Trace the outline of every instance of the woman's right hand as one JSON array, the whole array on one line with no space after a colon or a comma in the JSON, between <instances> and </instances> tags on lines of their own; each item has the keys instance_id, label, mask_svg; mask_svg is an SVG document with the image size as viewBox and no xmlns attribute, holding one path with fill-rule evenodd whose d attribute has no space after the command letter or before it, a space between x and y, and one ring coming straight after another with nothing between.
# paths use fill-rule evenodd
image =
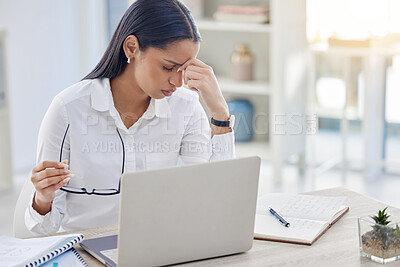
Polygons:
<instances>
[{"instance_id":1,"label":"woman's right hand","mask_svg":"<svg viewBox=\"0 0 400 267\"><path fill-rule=\"evenodd\" d=\"M54 199L55 195L55 191L64 186L68 183L72 174L70 170L65 168L69 166L66 164L61 162L51 161L43 161L33 168L32 171L31 181L35 187L36 191L33 202L33 207L39 214L44 215L51 210L51 204Z\"/></svg>"}]
</instances>

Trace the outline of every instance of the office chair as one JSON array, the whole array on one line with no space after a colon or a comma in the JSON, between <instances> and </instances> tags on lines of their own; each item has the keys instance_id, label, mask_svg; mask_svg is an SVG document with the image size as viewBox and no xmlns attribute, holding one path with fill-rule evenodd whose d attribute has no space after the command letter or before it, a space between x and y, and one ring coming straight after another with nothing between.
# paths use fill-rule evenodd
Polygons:
<instances>
[{"instance_id":1,"label":"office chair","mask_svg":"<svg viewBox=\"0 0 400 267\"><path fill-rule=\"evenodd\" d=\"M29 177L25 182L23 186L15 206L14 214L13 229L14 237L21 238L27 238L35 236L36 235L29 231L25 225L25 211L34 190L34 186L30 180L30 174Z\"/></svg>"}]
</instances>

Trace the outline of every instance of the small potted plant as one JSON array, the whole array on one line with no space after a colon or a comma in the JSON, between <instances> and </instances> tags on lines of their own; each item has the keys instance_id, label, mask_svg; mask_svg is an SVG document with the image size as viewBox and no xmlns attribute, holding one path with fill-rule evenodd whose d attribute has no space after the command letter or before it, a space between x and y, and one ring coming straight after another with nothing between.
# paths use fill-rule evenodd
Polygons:
<instances>
[{"instance_id":1,"label":"small potted plant","mask_svg":"<svg viewBox=\"0 0 400 267\"><path fill-rule=\"evenodd\" d=\"M358 218L359 240L361 256L367 257L374 261L381 263L389 263L400 259L400 230L399 226L400 222L392 223L389 219L390 215L386 212L387 208L378 211L377 215L373 216Z\"/></svg>"}]
</instances>

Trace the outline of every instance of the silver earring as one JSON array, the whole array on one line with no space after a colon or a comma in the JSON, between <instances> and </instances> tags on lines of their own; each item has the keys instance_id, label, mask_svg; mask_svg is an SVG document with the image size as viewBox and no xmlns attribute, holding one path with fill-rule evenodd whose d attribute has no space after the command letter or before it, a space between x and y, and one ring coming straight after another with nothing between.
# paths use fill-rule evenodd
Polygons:
<instances>
[{"instance_id":1,"label":"silver earring","mask_svg":"<svg viewBox=\"0 0 400 267\"><path fill-rule=\"evenodd\" d=\"M128 57L127 62L129 65L130 61L130 58Z\"/></svg>"}]
</instances>

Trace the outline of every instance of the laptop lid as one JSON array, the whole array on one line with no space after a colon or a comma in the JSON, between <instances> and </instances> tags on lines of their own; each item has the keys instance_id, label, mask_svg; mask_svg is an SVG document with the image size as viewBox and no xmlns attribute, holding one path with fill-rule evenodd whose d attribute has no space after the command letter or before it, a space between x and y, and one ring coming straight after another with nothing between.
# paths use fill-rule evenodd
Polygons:
<instances>
[{"instance_id":1,"label":"laptop lid","mask_svg":"<svg viewBox=\"0 0 400 267\"><path fill-rule=\"evenodd\" d=\"M254 225L260 165L260 157L250 157L206 163L180 166L168 168L127 173L121 177L120 221L118 243L118 266L146 266L165 265L202 259L243 252L249 250L253 243Z\"/></svg>"}]
</instances>

